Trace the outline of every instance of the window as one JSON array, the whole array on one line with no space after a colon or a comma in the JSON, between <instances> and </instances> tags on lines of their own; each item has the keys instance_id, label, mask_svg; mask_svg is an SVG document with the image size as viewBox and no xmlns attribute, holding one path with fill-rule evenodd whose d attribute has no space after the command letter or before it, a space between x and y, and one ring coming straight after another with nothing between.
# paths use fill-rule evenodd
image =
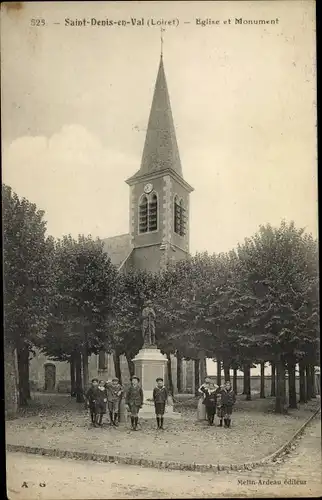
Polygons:
<instances>
[{"instance_id":1,"label":"window","mask_svg":"<svg viewBox=\"0 0 322 500\"><path fill-rule=\"evenodd\" d=\"M148 231L148 200L146 196L145 195L141 198L139 206L139 231L140 233L144 233Z\"/></svg>"},{"instance_id":2,"label":"window","mask_svg":"<svg viewBox=\"0 0 322 500\"><path fill-rule=\"evenodd\" d=\"M184 236L186 233L186 219L185 210L182 198L179 202L179 200L177 196L175 196L174 203L174 231L181 236Z\"/></svg>"},{"instance_id":3,"label":"window","mask_svg":"<svg viewBox=\"0 0 322 500\"><path fill-rule=\"evenodd\" d=\"M157 194L154 192L149 195L150 196L143 195L140 200L139 207L139 233L145 233L155 231L157 231L158 227L158 199Z\"/></svg>"},{"instance_id":4,"label":"window","mask_svg":"<svg viewBox=\"0 0 322 500\"><path fill-rule=\"evenodd\" d=\"M157 229L157 221L158 203L157 196L154 192L151 197L150 196L148 215L148 230L151 231L156 231Z\"/></svg>"}]
</instances>

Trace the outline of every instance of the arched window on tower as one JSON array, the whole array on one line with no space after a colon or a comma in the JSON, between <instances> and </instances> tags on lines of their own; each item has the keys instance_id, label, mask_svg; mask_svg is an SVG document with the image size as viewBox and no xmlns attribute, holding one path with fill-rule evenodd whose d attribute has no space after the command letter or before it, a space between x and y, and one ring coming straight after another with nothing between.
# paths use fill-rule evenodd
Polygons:
<instances>
[{"instance_id":1,"label":"arched window on tower","mask_svg":"<svg viewBox=\"0 0 322 500\"><path fill-rule=\"evenodd\" d=\"M148 230L148 201L147 196L143 195L140 200L139 207L139 232L142 233L146 233Z\"/></svg>"},{"instance_id":2,"label":"arched window on tower","mask_svg":"<svg viewBox=\"0 0 322 500\"><path fill-rule=\"evenodd\" d=\"M148 231L156 231L158 226L157 222L158 216L158 199L156 193L152 193L150 196L149 202L148 213Z\"/></svg>"},{"instance_id":3,"label":"arched window on tower","mask_svg":"<svg viewBox=\"0 0 322 500\"><path fill-rule=\"evenodd\" d=\"M181 236L184 236L186 233L186 217L184 205L182 198L179 202L179 200L177 196L175 196L174 203L174 231Z\"/></svg>"}]
</instances>

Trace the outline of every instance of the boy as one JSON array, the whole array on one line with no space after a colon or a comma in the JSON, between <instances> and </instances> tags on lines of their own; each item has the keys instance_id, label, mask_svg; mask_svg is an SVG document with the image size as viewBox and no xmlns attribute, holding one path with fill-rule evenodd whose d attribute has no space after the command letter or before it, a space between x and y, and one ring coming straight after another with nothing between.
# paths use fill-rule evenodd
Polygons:
<instances>
[{"instance_id":1,"label":"boy","mask_svg":"<svg viewBox=\"0 0 322 500\"><path fill-rule=\"evenodd\" d=\"M131 379L131 384L126 395L126 404L127 408L131 413L131 426L132 430L136 431L138 422L138 415L139 411L143 404L143 393L142 389L139 385L140 379L134 375Z\"/></svg>"},{"instance_id":2,"label":"boy","mask_svg":"<svg viewBox=\"0 0 322 500\"><path fill-rule=\"evenodd\" d=\"M96 402L99 395L98 392L98 379L94 378L91 382L91 386L88 390L85 397L86 399L86 408L89 408L91 417L91 422L96 428Z\"/></svg>"},{"instance_id":3,"label":"boy","mask_svg":"<svg viewBox=\"0 0 322 500\"><path fill-rule=\"evenodd\" d=\"M219 391L219 387L212 382L210 382L207 387L203 386L199 389L203 392L205 396L203 403L205 405L208 423L208 425L213 426L214 422L214 417L216 413L217 396Z\"/></svg>"},{"instance_id":4,"label":"boy","mask_svg":"<svg viewBox=\"0 0 322 500\"><path fill-rule=\"evenodd\" d=\"M156 379L157 385L153 391L153 398L155 407L155 411L157 423L157 428L164 430L163 426L165 407L167 400L168 396L168 392L163 383L163 378L160 377Z\"/></svg>"},{"instance_id":5,"label":"boy","mask_svg":"<svg viewBox=\"0 0 322 500\"><path fill-rule=\"evenodd\" d=\"M222 391L221 392L221 396L222 414L224 419L224 423L226 428L230 428L232 411L234 405L236 401L236 396L234 391L232 390L230 381L225 381L224 387Z\"/></svg>"},{"instance_id":6,"label":"boy","mask_svg":"<svg viewBox=\"0 0 322 500\"><path fill-rule=\"evenodd\" d=\"M110 420L110 425L117 426L118 424L119 409L121 397L122 397L123 389L119 382L118 378L114 377L111 382L106 383L108 405Z\"/></svg>"}]
</instances>

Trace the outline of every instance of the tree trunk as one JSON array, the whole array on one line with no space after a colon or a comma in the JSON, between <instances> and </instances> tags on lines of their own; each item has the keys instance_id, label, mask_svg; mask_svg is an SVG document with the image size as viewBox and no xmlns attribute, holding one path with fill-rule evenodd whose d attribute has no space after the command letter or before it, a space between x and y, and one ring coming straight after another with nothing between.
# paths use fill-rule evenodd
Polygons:
<instances>
[{"instance_id":1,"label":"tree trunk","mask_svg":"<svg viewBox=\"0 0 322 500\"><path fill-rule=\"evenodd\" d=\"M82 356L83 380L83 388L85 392L86 392L89 386L89 379L88 360L88 350L86 345L83 350Z\"/></svg>"},{"instance_id":2,"label":"tree trunk","mask_svg":"<svg viewBox=\"0 0 322 500\"><path fill-rule=\"evenodd\" d=\"M316 399L316 394L315 377L315 369L314 365L310 365L311 371L310 369L311 375L311 395L312 399Z\"/></svg>"},{"instance_id":3,"label":"tree trunk","mask_svg":"<svg viewBox=\"0 0 322 500\"><path fill-rule=\"evenodd\" d=\"M271 396L274 397L276 396L276 367L275 363L271 363Z\"/></svg>"},{"instance_id":4,"label":"tree trunk","mask_svg":"<svg viewBox=\"0 0 322 500\"><path fill-rule=\"evenodd\" d=\"M176 355L177 361L177 389L178 393L181 393L182 389L182 358L181 354L177 351Z\"/></svg>"},{"instance_id":5,"label":"tree trunk","mask_svg":"<svg viewBox=\"0 0 322 500\"><path fill-rule=\"evenodd\" d=\"M285 391L285 368L284 363L282 359L280 359L276 364L276 393L275 408L275 412L281 414L285 413L285 406L286 402Z\"/></svg>"},{"instance_id":6,"label":"tree trunk","mask_svg":"<svg viewBox=\"0 0 322 500\"><path fill-rule=\"evenodd\" d=\"M114 350L113 356L115 372L115 376L119 379L120 384L122 384L122 377L120 363L120 355L116 352Z\"/></svg>"},{"instance_id":7,"label":"tree trunk","mask_svg":"<svg viewBox=\"0 0 322 500\"><path fill-rule=\"evenodd\" d=\"M230 365L227 359L223 361L224 377L225 381L230 381Z\"/></svg>"},{"instance_id":8,"label":"tree trunk","mask_svg":"<svg viewBox=\"0 0 322 500\"><path fill-rule=\"evenodd\" d=\"M305 367L306 377L306 389L307 401L310 401L311 399L312 391L311 376L310 369L310 365L308 364L307 363Z\"/></svg>"},{"instance_id":9,"label":"tree trunk","mask_svg":"<svg viewBox=\"0 0 322 500\"><path fill-rule=\"evenodd\" d=\"M305 366L302 360L299 363L299 402L301 403L305 403L307 402L306 391L306 385L305 370Z\"/></svg>"},{"instance_id":10,"label":"tree trunk","mask_svg":"<svg viewBox=\"0 0 322 500\"><path fill-rule=\"evenodd\" d=\"M17 353L15 347L5 341L4 348L4 360L5 394L5 415L7 419L15 418L17 414L18 408L18 402L19 398L18 389L18 382L17 359Z\"/></svg>"},{"instance_id":11,"label":"tree trunk","mask_svg":"<svg viewBox=\"0 0 322 500\"><path fill-rule=\"evenodd\" d=\"M75 354L75 376L76 402L79 403L83 403L84 401L84 393L82 385L82 359L81 352L77 351Z\"/></svg>"},{"instance_id":12,"label":"tree trunk","mask_svg":"<svg viewBox=\"0 0 322 500\"><path fill-rule=\"evenodd\" d=\"M75 354L73 353L70 358L70 370L71 388L71 396L74 397L76 396L76 389L75 370Z\"/></svg>"},{"instance_id":13,"label":"tree trunk","mask_svg":"<svg viewBox=\"0 0 322 500\"><path fill-rule=\"evenodd\" d=\"M244 389L246 396L246 400L251 400L251 387L250 368L250 364L245 364L244 367Z\"/></svg>"},{"instance_id":14,"label":"tree trunk","mask_svg":"<svg viewBox=\"0 0 322 500\"><path fill-rule=\"evenodd\" d=\"M127 361L130 377L134 376L135 372L135 368L134 364L132 360L132 355L131 357L130 353L126 352L125 354Z\"/></svg>"},{"instance_id":15,"label":"tree trunk","mask_svg":"<svg viewBox=\"0 0 322 500\"><path fill-rule=\"evenodd\" d=\"M172 368L171 357L170 353L167 353L167 361L168 359L167 366L168 384L168 389L169 393L173 396L174 390L173 386L172 373Z\"/></svg>"},{"instance_id":16,"label":"tree trunk","mask_svg":"<svg viewBox=\"0 0 322 500\"><path fill-rule=\"evenodd\" d=\"M233 390L237 396L237 370L235 367L233 370Z\"/></svg>"},{"instance_id":17,"label":"tree trunk","mask_svg":"<svg viewBox=\"0 0 322 500\"><path fill-rule=\"evenodd\" d=\"M29 351L27 347L23 346L18 348L17 353L18 366L19 388L19 406L28 406L28 399L30 399L29 376Z\"/></svg>"},{"instance_id":18,"label":"tree trunk","mask_svg":"<svg viewBox=\"0 0 322 500\"><path fill-rule=\"evenodd\" d=\"M207 375L206 361L206 357L203 351L200 354L200 362L199 366L200 372L200 377L201 383L203 383Z\"/></svg>"},{"instance_id":19,"label":"tree trunk","mask_svg":"<svg viewBox=\"0 0 322 500\"><path fill-rule=\"evenodd\" d=\"M295 376L296 363L292 361L292 362L288 363L288 378L289 398L289 408L297 409L296 386L296 374Z\"/></svg>"},{"instance_id":20,"label":"tree trunk","mask_svg":"<svg viewBox=\"0 0 322 500\"><path fill-rule=\"evenodd\" d=\"M195 359L194 362L194 367L195 385L195 395L199 395L198 390L201 384L200 383L200 361L199 359Z\"/></svg>"},{"instance_id":21,"label":"tree trunk","mask_svg":"<svg viewBox=\"0 0 322 500\"><path fill-rule=\"evenodd\" d=\"M221 361L218 357L217 359L217 384L220 388L221 384Z\"/></svg>"},{"instance_id":22,"label":"tree trunk","mask_svg":"<svg viewBox=\"0 0 322 500\"><path fill-rule=\"evenodd\" d=\"M265 362L261 362L260 367L260 398L265 398Z\"/></svg>"}]
</instances>

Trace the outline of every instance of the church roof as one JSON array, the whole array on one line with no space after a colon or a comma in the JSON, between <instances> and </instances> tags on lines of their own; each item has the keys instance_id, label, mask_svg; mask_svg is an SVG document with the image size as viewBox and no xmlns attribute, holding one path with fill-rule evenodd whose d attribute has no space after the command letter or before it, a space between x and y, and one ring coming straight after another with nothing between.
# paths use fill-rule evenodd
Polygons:
<instances>
[{"instance_id":1,"label":"church roof","mask_svg":"<svg viewBox=\"0 0 322 500\"><path fill-rule=\"evenodd\" d=\"M119 235L107 238L102 240L104 245L104 249L109 256L111 260L112 264L120 268L131 252L130 234L122 234L124 235Z\"/></svg>"},{"instance_id":2,"label":"church roof","mask_svg":"<svg viewBox=\"0 0 322 500\"><path fill-rule=\"evenodd\" d=\"M172 169L182 178L182 169L175 131L165 73L164 68L162 54L161 56L150 114L140 169L131 179L147 174L156 172L166 169Z\"/></svg>"}]
</instances>

